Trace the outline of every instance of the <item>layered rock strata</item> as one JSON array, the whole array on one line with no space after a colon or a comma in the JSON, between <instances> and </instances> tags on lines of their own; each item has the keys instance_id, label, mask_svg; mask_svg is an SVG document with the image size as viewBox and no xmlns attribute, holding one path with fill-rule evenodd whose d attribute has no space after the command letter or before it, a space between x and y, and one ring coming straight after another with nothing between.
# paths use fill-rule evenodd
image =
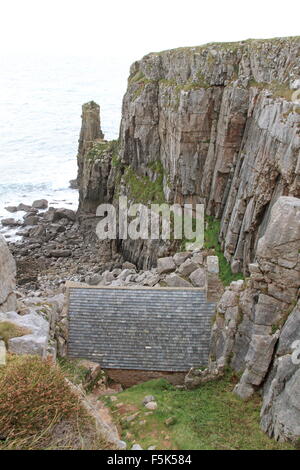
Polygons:
<instances>
[{"instance_id":1,"label":"layered rock strata","mask_svg":"<svg viewBox=\"0 0 300 470\"><path fill-rule=\"evenodd\" d=\"M256 262L249 265L251 275L249 280L233 282L223 295L217 306L216 320L212 330L211 353L211 368L218 369L228 365L242 375L235 389L235 393L245 399L249 398L254 392L260 390L263 397L263 407L261 412L262 428L277 439L295 438L300 436L300 403L299 399L300 381L300 363L294 350L300 337L299 292L300 282L300 199L291 197L280 197L272 208L271 216L264 235L258 242Z\"/></svg>"},{"instance_id":2,"label":"layered rock strata","mask_svg":"<svg viewBox=\"0 0 300 470\"><path fill-rule=\"evenodd\" d=\"M150 54L132 65L123 104L119 143L120 149L116 154L95 156L94 162L82 159L83 149L79 149L79 181L81 192L85 192L83 209L90 210L103 201L111 201L116 194L125 193L138 202L149 201L154 199L183 204L187 202L206 203L206 213L221 219L220 239L226 258L231 264L233 272L243 271L248 274L248 265L254 258L259 238L264 234L272 206L281 195L299 196L300 144L299 129L300 117L296 94L299 87L300 66L299 62L300 40L296 37L267 40L252 40L236 43L210 44L199 47L179 49ZM137 183L144 183L153 188L155 195L143 193ZM147 249L143 246L138 256L147 259ZM133 255L132 247L122 244L129 256Z\"/></svg>"}]
</instances>

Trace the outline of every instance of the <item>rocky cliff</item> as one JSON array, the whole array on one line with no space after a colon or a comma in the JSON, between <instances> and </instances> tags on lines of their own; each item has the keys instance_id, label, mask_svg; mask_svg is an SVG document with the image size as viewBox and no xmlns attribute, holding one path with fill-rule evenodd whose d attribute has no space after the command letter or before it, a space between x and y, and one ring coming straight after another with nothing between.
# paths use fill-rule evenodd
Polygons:
<instances>
[{"instance_id":1,"label":"rocky cliff","mask_svg":"<svg viewBox=\"0 0 300 470\"><path fill-rule=\"evenodd\" d=\"M217 306L216 320L212 330L211 353L211 367L221 368L228 365L242 375L234 391L245 400L256 391L260 391L263 397L263 405L261 413L261 425L264 430L277 439L296 438L300 436L300 370L296 352L293 358L295 341L300 339L300 290L300 199L292 197L280 197L272 208L271 216L264 235L258 242L256 262L249 265L251 275L248 280L235 282L226 290Z\"/></svg>"},{"instance_id":2,"label":"rocky cliff","mask_svg":"<svg viewBox=\"0 0 300 470\"><path fill-rule=\"evenodd\" d=\"M199 47L179 49L150 54L132 65L124 98L118 151L109 154L96 146L85 161L80 157L84 152L79 148L79 173L84 175L80 182L85 188L85 204L81 208L91 209L104 200L112 200L116 194L124 193L139 201L202 202L206 203L206 213L221 219L220 239L224 253L234 272L248 272L248 265L254 258L258 240L264 233L272 206L280 195L299 197L299 151L300 145L299 128L300 118L296 91L300 86L299 37L268 40L252 40L235 43L210 44ZM141 246L139 260L144 257L149 247ZM124 245L123 249L133 256L132 248ZM144 191L146 185L150 190Z\"/></svg>"},{"instance_id":3,"label":"rocky cliff","mask_svg":"<svg viewBox=\"0 0 300 470\"><path fill-rule=\"evenodd\" d=\"M14 259L9 250L5 240L1 234L0 237L0 312L6 312L11 310L15 310L16 306L15 284L16 270L16 265Z\"/></svg>"}]
</instances>

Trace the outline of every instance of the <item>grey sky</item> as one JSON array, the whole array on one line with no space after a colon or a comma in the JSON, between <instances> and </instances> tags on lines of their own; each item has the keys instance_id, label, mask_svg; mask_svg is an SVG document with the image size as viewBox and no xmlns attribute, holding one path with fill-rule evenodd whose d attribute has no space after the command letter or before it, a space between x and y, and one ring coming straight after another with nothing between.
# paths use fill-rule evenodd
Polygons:
<instances>
[{"instance_id":1,"label":"grey sky","mask_svg":"<svg viewBox=\"0 0 300 470\"><path fill-rule=\"evenodd\" d=\"M182 46L191 46L214 41L232 41L253 38L262 38L280 36L290 36L299 34L299 2L291 0L282 2L265 0L253 0L249 2L233 0L180 0L125 0L97 0L1 0L0 35L2 50L1 54L10 54L15 51L24 54L42 53L44 55L91 55L97 57L122 57L131 62L149 52Z\"/></svg>"}]
</instances>

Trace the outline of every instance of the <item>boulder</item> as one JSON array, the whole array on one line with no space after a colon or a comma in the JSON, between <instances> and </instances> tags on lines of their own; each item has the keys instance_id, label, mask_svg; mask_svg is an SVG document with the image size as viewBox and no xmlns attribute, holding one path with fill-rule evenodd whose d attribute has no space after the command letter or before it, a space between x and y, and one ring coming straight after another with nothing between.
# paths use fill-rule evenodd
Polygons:
<instances>
[{"instance_id":1,"label":"boulder","mask_svg":"<svg viewBox=\"0 0 300 470\"><path fill-rule=\"evenodd\" d=\"M204 288L206 284L206 274L204 269L203 268L199 268L194 271L193 271L189 277L189 278L194 286L197 287Z\"/></svg>"},{"instance_id":2,"label":"boulder","mask_svg":"<svg viewBox=\"0 0 300 470\"><path fill-rule=\"evenodd\" d=\"M185 287L192 287L192 285L187 281L175 273L170 273L172 274L167 275L165 279L167 286L172 287L184 288Z\"/></svg>"},{"instance_id":3,"label":"boulder","mask_svg":"<svg viewBox=\"0 0 300 470\"><path fill-rule=\"evenodd\" d=\"M159 258L157 261L157 270L159 274L169 273L170 272L175 270L176 268L176 267L175 263L172 257L162 257L164 258Z\"/></svg>"},{"instance_id":4,"label":"boulder","mask_svg":"<svg viewBox=\"0 0 300 470\"><path fill-rule=\"evenodd\" d=\"M135 444L132 446L132 450L143 450L143 449L139 444Z\"/></svg>"},{"instance_id":5,"label":"boulder","mask_svg":"<svg viewBox=\"0 0 300 470\"><path fill-rule=\"evenodd\" d=\"M155 401L155 397L151 395L146 395L148 396L145 396L143 400L143 404L145 405L150 402L154 402Z\"/></svg>"},{"instance_id":6,"label":"boulder","mask_svg":"<svg viewBox=\"0 0 300 470\"><path fill-rule=\"evenodd\" d=\"M94 286L98 285L102 280L103 279L102 275L98 274L95 274L91 276L86 280L88 281L86 281L89 285Z\"/></svg>"},{"instance_id":7,"label":"boulder","mask_svg":"<svg viewBox=\"0 0 300 470\"><path fill-rule=\"evenodd\" d=\"M39 199L41 200L37 200L33 202L32 207L38 209L47 209L48 207L48 201L45 199Z\"/></svg>"},{"instance_id":8,"label":"boulder","mask_svg":"<svg viewBox=\"0 0 300 470\"><path fill-rule=\"evenodd\" d=\"M157 402L153 401L151 401L147 403L146 402L145 407L149 410L156 410L158 405L157 406Z\"/></svg>"},{"instance_id":9,"label":"boulder","mask_svg":"<svg viewBox=\"0 0 300 470\"><path fill-rule=\"evenodd\" d=\"M29 354L38 355L44 358L47 356L47 351L49 335L49 323L42 317L36 313L33 312L26 315L19 315L18 313L11 311L13 312L0 313L0 321L8 321L31 332L30 334L26 334L23 336L12 338L8 340L8 351L17 354Z\"/></svg>"},{"instance_id":10,"label":"boulder","mask_svg":"<svg viewBox=\"0 0 300 470\"><path fill-rule=\"evenodd\" d=\"M185 262L185 260L191 256L191 252L178 252L180 253L176 253L173 257L173 259L176 265L179 266Z\"/></svg>"},{"instance_id":11,"label":"boulder","mask_svg":"<svg viewBox=\"0 0 300 470\"><path fill-rule=\"evenodd\" d=\"M14 213L18 211L18 208L15 206L9 206L5 207L5 210L11 213Z\"/></svg>"},{"instance_id":12,"label":"boulder","mask_svg":"<svg viewBox=\"0 0 300 470\"><path fill-rule=\"evenodd\" d=\"M0 311L4 312L10 310L14 310L16 307L16 296L14 292L15 287L16 265L14 259L9 250L6 242L4 238L0 235Z\"/></svg>"},{"instance_id":13,"label":"boulder","mask_svg":"<svg viewBox=\"0 0 300 470\"><path fill-rule=\"evenodd\" d=\"M134 264L127 261L122 264L122 269L136 270L136 266Z\"/></svg>"},{"instance_id":14,"label":"boulder","mask_svg":"<svg viewBox=\"0 0 300 470\"><path fill-rule=\"evenodd\" d=\"M33 226L38 224L40 220L40 218L36 215L29 215L24 218L24 225L27 226Z\"/></svg>"},{"instance_id":15,"label":"boulder","mask_svg":"<svg viewBox=\"0 0 300 470\"><path fill-rule=\"evenodd\" d=\"M199 268L199 265L194 262L190 259L188 259L179 267L178 271L181 275L185 276L189 276L192 272Z\"/></svg>"},{"instance_id":16,"label":"boulder","mask_svg":"<svg viewBox=\"0 0 300 470\"><path fill-rule=\"evenodd\" d=\"M6 347L4 341L0 340L0 367L6 365Z\"/></svg>"},{"instance_id":17,"label":"boulder","mask_svg":"<svg viewBox=\"0 0 300 470\"><path fill-rule=\"evenodd\" d=\"M64 257L62 258L69 257L70 257L72 253L71 250L65 249L59 249L55 250L51 250L50 252L50 256L55 257L53 258L57 258Z\"/></svg>"},{"instance_id":18,"label":"boulder","mask_svg":"<svg viewBox=\"0 0 300 470\"><path fill-rule=\"evenodd\" d=\"M21 224L21 222L12 218L5 218L1 220L1 222L3 226L12 227L20 226Z\"/></svg>"},{"instance_id":19,"label":"boulder","mask_svg":"<svg viewBox=\"0 0 300 470\"><path fill-rule=\"evenodd\" d=\"M67 218L69 221L75 222L76 218L76 213L72 210L63 208L59 208L54 210L52 220L54 223L61 219Z\"/></svg>"},{"instance_id":20,"label":"boulder","mask_svg":"<svg viewBox=\"0 0 300 470\"><path fill-rule=\"evenodd\" d=\"M208 256L207 259L207 271L208 273L217 274L219 273L219 260L217 256Z\"/></svg>"},{"instance_id":21,"label":"boulder","mask_svg":"<svg viewBox=\"0 0 300 470\"><path fill-rule=\"evenodd\" d=\"M22 203L18 205L17 210L20 211L28 212L33 208L30 206Z\"/></svg>"}]
</instances>

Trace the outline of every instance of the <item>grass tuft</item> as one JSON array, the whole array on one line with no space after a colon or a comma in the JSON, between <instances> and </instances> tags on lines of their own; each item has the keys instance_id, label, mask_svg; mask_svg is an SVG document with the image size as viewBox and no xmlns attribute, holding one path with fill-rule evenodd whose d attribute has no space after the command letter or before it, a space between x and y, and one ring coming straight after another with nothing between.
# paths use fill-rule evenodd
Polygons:
<instances>
[{"instance_id":1,"label":"grass tuft","mask_svg":"<svg viewBox=\"0 0 300 470\"><path fill-rule=\"evenodd\" d=\"M68 449L101 448L100 441L95 429L95 424L82 407L79 399L68 386L63 373L59 367L36 356L17 356L8 354L7 366L0 369L0 431L1 437L0 450L9 449Z\"/></svg>"},{"instance_id":2,"label":"grass tuft","mask_svg":"<svg viewBox=\"0 0 300 470\"><path fill-rule=\"evenodd\" d=\"M229 285L233 281L244 279L242 273L233 274L231 271L231 267L224 255L221 248L219 241L220 225L220 221L211 216L206 216L205 220L204 247L206 249L213 249L216 256L218 256L219 260L220 278L224 285L225 286Z\"/></svg>"}]
</instances>

